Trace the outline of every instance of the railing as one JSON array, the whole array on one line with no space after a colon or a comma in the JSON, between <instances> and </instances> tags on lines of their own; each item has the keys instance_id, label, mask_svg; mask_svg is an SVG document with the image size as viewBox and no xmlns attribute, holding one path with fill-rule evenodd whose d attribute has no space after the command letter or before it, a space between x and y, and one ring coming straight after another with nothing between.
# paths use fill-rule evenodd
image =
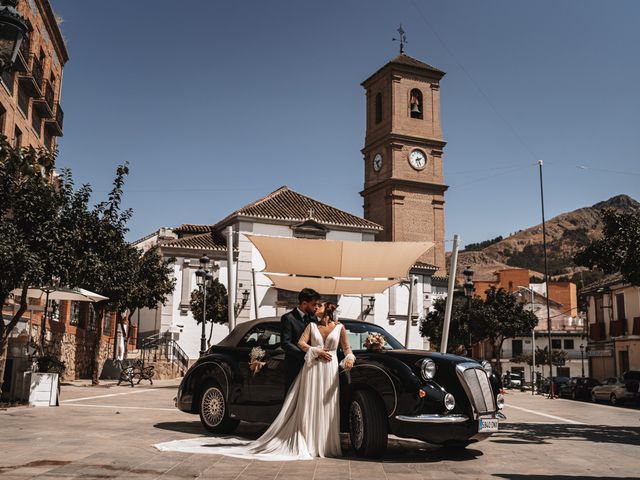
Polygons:
<instances>
[{"instance_id":1,"label":"railing","mask_svg":"<svg viewBox=\"0 0 640 480\"><path fill-rule=\"evenodd\" d=\"M593 323L589 325L589 338L592 340L603 340L606 338L605 331L605 323Z\"/></svg>"},{"instance_id":2,"label":"railing","mask_svg":"<svg viewBox=\"0 0 640 480\"><path fill-rule=\"evenodd\" d=\"M617 337L622 336L626 334L626 319L611 321L609 331L611 337Z\"/></svg>"},{"instance_id":3,"label":"railing","mask_svg":"<svg viewBox=\"0 0 640 480\"><path fill-rule=\"evenodd\" d=\"M52 113L54 110L55 103L54 100L54 91L53 87L49 81L45 79L44 98Z\"/></svg>"},{"instance_id":4,"label":"railing","mask_svg":"<svg viewBox=\"0 0 640 480\"><path fill-rule=\"evenodd\" d=\"M171 362L177 366L182 372L186 372L189 366L189 358L179 344L170 337L164 335L156 334L147 337L141 340L140 347L143 363L153 361L166 360Z\"/></svg>"},{"instance_id":5,"label":"railing","mask_svg":"<svg viewBox=\"0 0 640 480\"><path fill-rule=\"evenodd\" d=\"M62 136L63 132L63 127L64 113L59 103L55 104L55 110L53 118L45 118L45 125L49 130L53 136Z\"/></svg>"}]
</instances>

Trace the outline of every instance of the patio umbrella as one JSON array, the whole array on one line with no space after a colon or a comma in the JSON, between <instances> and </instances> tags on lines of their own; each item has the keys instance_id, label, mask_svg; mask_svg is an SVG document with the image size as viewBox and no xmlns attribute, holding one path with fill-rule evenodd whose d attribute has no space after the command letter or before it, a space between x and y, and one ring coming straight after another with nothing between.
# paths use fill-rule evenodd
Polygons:
<instances>
[{"instance_id":1,"label":"patio umbrella","mask_svg":"<svg viewBox=\"0 0 640 480\"><path fill-rule=\"evenodd\" d=\"M98 301L108 300L108 297L103 296L85 289L79 288L66 288L62 287L49 292L48 299L51 300L61 301L62 300L73 301L100 302ZM33 287L28 289L27 296L28 298L41 299L45 298L47 294L43 287ZM19 297L22 293L22 289L15 289L11 292L14 296L14 298Z\"/></svg>"}]
</instances>

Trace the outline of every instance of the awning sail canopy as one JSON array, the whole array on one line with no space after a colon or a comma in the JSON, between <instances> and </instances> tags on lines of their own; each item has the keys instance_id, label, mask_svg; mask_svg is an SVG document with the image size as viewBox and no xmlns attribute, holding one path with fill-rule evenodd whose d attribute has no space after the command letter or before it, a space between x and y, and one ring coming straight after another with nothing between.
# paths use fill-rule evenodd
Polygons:
<instances>
[{"instance_id":1,"label":"awning sail canopy","mask_svg":"<svg viewBox=\"0 0 640 480\"><path fill-rule=\"evenodd\" d=\"M266 275L272 282L274 287L285 290L294 291L299 291L305 288L311 288L324 295L338 295L355 294L372 295L378 293L382 293L390 287L399 282L399 280L363 280L322 278L298 276L284 276L268 274Z\"/></svg>"},{"instance_id":2,"label":"awning sail canopy","mask_svg":"<svg viewBox=\"0 0 640 480\"><path fill-rule=\"evenodd\" d=\"M324 277L371 278L405 278L419 257L434 246L434 242L364 242L324 240L246 235L258 249L266 263L264 272Z\"/></svg>"},{"instance_id":3,"label":"awning sail canopy","mask_svg":"<svg viewBox=\"0 0 640 480\"><path fill-rule=\"evenodd\" d=\"M265 272L276 288L294 291L298 291L304 288L312 288L322 294L370 294L381 293L407 276L411 268L421 255L433 247L434 242L362 242L308 239L246 235L259 251L265 262Z\"/></svg>"}]
</instances>

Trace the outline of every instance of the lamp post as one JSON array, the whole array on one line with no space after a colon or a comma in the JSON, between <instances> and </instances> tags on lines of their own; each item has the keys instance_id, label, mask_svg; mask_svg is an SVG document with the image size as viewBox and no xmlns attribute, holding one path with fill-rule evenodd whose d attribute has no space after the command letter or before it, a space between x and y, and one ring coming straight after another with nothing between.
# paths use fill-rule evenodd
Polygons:
<instances>
[{"instance_id":1,"label":"lamp post","mask_svg":"<svg viewBox=\"0 0 640 480\"><path fill-rule=\"evenodd\" d=\"M213 276L206 268L211 260L204 254L200 259L200 268L195 272L197 284L203 296L203 312L201 330L201 337L200 356L202 357L205 353L207 348L206 345L206 302L207 290L212 280Z\"/></svg>"},{"instance_id":2,"label":"lamp post","mask_svg":"<svg viewBox=\"0 0 640 480\"><path fill-rule=\"evenodd\" d=\"M16 9L18 0L0 0L0 74L12 67L23 39L27 34L30 29L25 19L20 15Z\"/></svg>"},{"instance_id":3,"label":"lamp post","mask_svg":"<svg viewBox=\"0 0 640 480\"><path fill-rule=\"evenodd\" d=\"M581 354L581 375L583 379L585 377L584 368L584 348L585 350L584 344L581 344L579 348L580 348Z\"/></svg>"},{"instance_id":4,"label":"lamp post","mask_svg":"<svg viewBox=\"0 0 640 480\"><path fill-rule=\"evenodd\" d=\"M366 309L364 309L362 317L364 321L368 315L370 315L374 308L376 300L374 296L370 296L368 300L368 305Z\"/></svg>"},{"instance_id":5,"label":"lamp post","mask_svg":"<svg viewBox=\"0 0 640 480\"><path fill-rule=\"evenodd\" d=\"M40 340L40 345L41 353L44 354L44 349L46 337L46 329L47 313L49 309L49 297L50 293L54 292L59 288L60 280L58 277L52 277L49 283L40 289L45 292L45 304L44 313L42 317L41 325Z\"/></svg>"},{"instance_id":6,"label":"lamp post","mask_svg":"<svg viewBox=\"0 0 640 480\"><path fill-rule=\"evenodd\" d=\"M234 307L234 317L237 317L239 313L243 310L248 302L250 296L250 292L248 289L244 289L242 293L242 298L241 302L236 303ZM242 287L242 284L240 284L240 287Z\"/></svg>"},{"instance_id":7,"label":"lamp post","mask_svg":"<svg viewBox=\"0 0 640 480\"><path fill-rule=\"evenodd\" d=\"M467 266L463 273L465 278L464 289L464 293L467 299L467 327L469 335L469 342L467 352L467 356L471 356L472 343L471 332L471 318L470 314L471 308L471 303L474 291L474 287L473 278L474 273L470 266Z\"/></svg>"},{"instance_id":8,"label":"lamp post","mask_svg":"<svg viewBox=\"0 0 640 480\"><path fill-rule=\"evenodd\" d=\"M535 330L536 324L532 329L531 335L532 339L532 369L531 371L532 395L535 395L535 380L536 373L535 369L536 365L536 357ZM534 290L529 287L519 286L517 288L529 290L531 294L531 312L535 314L535 297Z\"/></svg>"}]
</instances>

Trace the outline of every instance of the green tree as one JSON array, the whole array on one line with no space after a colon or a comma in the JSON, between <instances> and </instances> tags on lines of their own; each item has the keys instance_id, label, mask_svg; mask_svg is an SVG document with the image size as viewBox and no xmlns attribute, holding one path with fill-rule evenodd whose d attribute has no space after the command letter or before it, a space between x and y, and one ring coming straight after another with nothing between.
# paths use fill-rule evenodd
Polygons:
<instances>
[{"instance_id":1,"label":"green tree","mask_svg":"<svg viewBox=\"0 0 640 480\"><path fill-rule=\"evenodd\" d=\"M215 277L210 283L207 289L206 306L206 321L211 323L211 327L208 341L211 342L214 324L224 324L228 322L228 300L227 291L224 285ZM200 290L198 289L191 292L190 307L191 311L194 318L198 324L202 324L203 312L203 296Z\"/></svg>"},{"instance_id":2,"label":"green tree","mask_svg":"<svg viewBox=\"0 0 640 480\"><path fill-rule=\"evenodd\" d=\"M473 297L471 301L471 309L468 308L468 300L465 296L455 293L453 302L447 350L450 354L459 352L482 340L482 331L479 327L482 322L484 304L479 297ZM436 349L440 347L445 314L446 298L439 298L434 302L433 309L421 323L420 332L423 337L427 337Z\"/></svg>"},{"instance_id":3,"label":"green tree","mask_svg":"<svg viewBox=\"0 0 640 480\"><path fill-rule=\"evenodd\" d=\"M604 225L602 238L593 241L575 256L574 261L578 265L600 270L606 273L621 273L626 281L635 285L640 285L640 213L625 213L611 209L605 209L601 214Z\"/></svg>"},{"instance_id":4,"label":"green tree","mask_svg":"<svg viewBox=\"0 0 640 480\"><path fill-rule=\"evenodd\" d=\"M513 338L528 335L537 324L538 320L534 313L524 309L524 305L519 302L516 294L508 292L502 288L498 289L491 287L486 293L483 311L483 321L481 325L482 336L491 344L496 362L496 369L501 373L501 361L502 345L507 338Z\"/></svg>"}]
</instances>

